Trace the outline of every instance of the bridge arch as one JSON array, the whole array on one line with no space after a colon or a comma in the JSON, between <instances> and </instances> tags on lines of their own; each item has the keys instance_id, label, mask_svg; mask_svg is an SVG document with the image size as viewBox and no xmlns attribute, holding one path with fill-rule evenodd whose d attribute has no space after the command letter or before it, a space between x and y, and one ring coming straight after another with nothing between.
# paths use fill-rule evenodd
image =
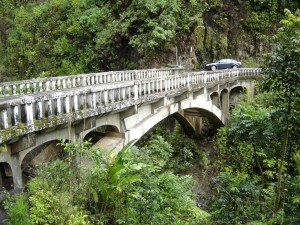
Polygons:
<instances>
[{"instance_id":1,"label":"bridge arch","mask_svg":"<svg viewBox=\"0 0 300 225\"><path fill-rule=\"evenodd\" d=\"M173 102L174 99L170 99L170 103L154 109L149 105L145 105L140 107L143 112L142 115L136 114L131 116L132 118L128 119L128 126L126 119L124 122L126 127L128 127L125 133L125 143L126 143L132 140L141 138L145 134L155 125L161 121L169 116L174 116L183 127L185 131L189 134L193 134L197 129L201 129L200 126L197 127L197 123L199 125L199 121L195 120L193 121L188 119L188 114L191 113L195 116L199 117L204 117L208 118L211 123L216 125L216 127L223 126L226 120L225 116L219 108L212 104L212 101L205 98L202 99L198 98L190 98L190 97L177 102Z\"/></svg>"},{"instance_id":2,"label":"bridge arch","mask_svg":"<svg viewBox=\"0 0 300 225\"><path fill-rule=\"evenodd\" d=\"M54 158L54 157L58 155L58 154L63 148L63 147L59 145L60 141L59 139L54 139L37 146L25 155L24 156L22 161L21 164L25 166L32 164L37 164L47 162Z\"/></svg>"},{"instance_id":3,"label":"bridge arch","mask_svg":"<svg viewBox=\"0 0 300 225\"><path fill-rule=\"evenodd\" d=\"M211 112L206 109L200 108L189 108L187 109L186 109L181 112L174 113L172 116L176 118L176 120L180 123L184 130L187 135L201 136L205 136L209 133L215 133L216 129L224 125L222 121L215 115Z\"/></svg>"}]
</instances>

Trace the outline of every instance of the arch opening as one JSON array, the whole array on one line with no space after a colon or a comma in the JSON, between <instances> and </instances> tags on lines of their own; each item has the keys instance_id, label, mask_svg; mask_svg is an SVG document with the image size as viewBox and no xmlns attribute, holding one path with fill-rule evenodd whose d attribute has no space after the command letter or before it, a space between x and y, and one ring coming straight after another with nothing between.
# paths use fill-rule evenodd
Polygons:
<instances>
[{"instance_id":1,"label":"arch opening","mask_svg":"<svg viewBox=\"0 0 300 225\"><path fill-rule=\"evenodd\" d=\"M230 114L235 107L237 105L246 97L247 89L245 87L239 86L230 90L229 97L229 108Z\"/></svg>"},{"instance_id":2,"label":"arch opening","mask_svg":"<svg viewBox=\"0 0 300 225\"><path fill-rule=\"evenodd\" d=\"M1 162L0 165L0 171L1 175L0 180L0 186L6 189L6 190L10 190L13 189L13 179L11 166L7 163L5 162Z\"/></svg>"},{"instance_id":3,"label":"arch opening","mask_svg":"<svg viewBox=\"0 0 300 225\"><path fill-rule=\"evenodd\" d=\"M218 128L224 125L220 119L215 115L211 112L205 109L199 108L186 108L188 109L181 110L172 114L161 120L157 123L153 125L151 129L144 133L141 137L150 133L156 128L159 124L164 123L164 128L169 132L174 132L175 123L177 122L182 126L183 131L186 135L196 139L204 139L209 138L215 135Z\"/></svg>"},{"instance_id":4,"label":"arch opening","mask_svg":"<svg viewBox=\"0 0 300 225\"><path fill-rule=\"evenodd\" d=\"M220 108L219 95L217 92L213 92L210 96L210 98L212 102L212 104L219 108Z\"/></svg>"},{"instance_id":5,"label":"arch opening","mask_svg":"<svg viewBox=\"0 0 300 225\"><path fill-rule=\"evenodd\" d=\"M85 135L84 140L84 141L88 141L88 140L93 144L95 144L108 134L111 133L119 133L119 131L117 127L112 125L103 125L105 126L101 126L94 129Z\"/></svg>"},{"instance_id":6,"label":"arch opening","mask_svg":"<svg viewBox=\"0 0 300 225\"><path fill-rule=\"evenodd\" d=\"M31 151L26 154L22 161L21 166L23 179L23 183L27 183L27 182L31 176L32 177L35 173L35 167L36 165L44 163L56 158L57 157L59 157L59 155L63 150L63 146L59 145L57 145L61 142L58 140L53 140L44 143L31 150Z\"/></svg>"}]
</instances>

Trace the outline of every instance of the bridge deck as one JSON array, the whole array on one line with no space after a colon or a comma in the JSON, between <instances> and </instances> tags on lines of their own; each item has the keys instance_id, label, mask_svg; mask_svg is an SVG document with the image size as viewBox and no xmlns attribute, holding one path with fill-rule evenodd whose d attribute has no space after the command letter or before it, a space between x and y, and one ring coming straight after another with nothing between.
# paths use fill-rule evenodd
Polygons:
<instances>
[{"instance_id":1,"label":"bridge deck","mask_svg":"<svg viewBox=\"0 0 300 225\"><path fill-rule=\"evenodd\" d=\"M102 114L118 110L124 110L131 106L147 102L151 102L177 92L191 92L195 89L228 81L227 80L260 75L260 69L255 68L251 69L221 70L212 72L200 71L185 72L182 68L176 69L164 69L133 71L124 71L93 74L79 75L68 77L60 77L5 83L0 84L1 94L5 97L0 98L0 143L5 142L17 137L33 132Z\"/></svg>"}]
</instances>

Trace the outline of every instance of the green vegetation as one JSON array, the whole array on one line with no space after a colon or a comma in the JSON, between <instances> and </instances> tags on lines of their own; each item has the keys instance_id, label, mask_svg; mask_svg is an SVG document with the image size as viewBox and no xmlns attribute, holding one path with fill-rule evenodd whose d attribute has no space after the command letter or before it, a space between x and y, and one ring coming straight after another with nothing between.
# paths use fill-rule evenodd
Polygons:
<instances>
[{"instance_id":1,"label":"green vegetation","mask_svg":"<svg viewBox=\"0 0 300 225\"><path fill-rule=\"evenodd\" d=\"M221 174L215 178L216 186L218 191L212 204L213 218L220 224L227 221L233 221L233 224L298 224L300 220L299 213L300 202L299 197L300 190L299 181L299 119L299 87L300 75L299 71L300 59L300 10L293 14L286 9L286 19L281 22L282 26L278 31L277 35L273 37L274 48L272 52L265 57L265 65L262 71L269 76L263 82L261 86L262 93L255 98L252 102L239 105L233 112L230 126L220 129L216 143L219 156L216 162Z\"/></svg>"},{"instance_id":2,"label":"green vegetation","mask_svg":"<svg viewBox=\"0 0 300 225\"><path fill-rule=\"evenodd\" d=\"M148 0L116 1L74 0L48 0L44 1L30 0L23 1L7 0L2 0L0 4L0 73L0 79L6 81L39 77L68 75L82 73L155 67L184 63L190 59L196 69L211 60L223 57L235 57L246 61L246 66L252 66L260 63L260 57L271 48L268 42L269 37L273 36L279 26L279 21L284 18L283 10L287 8L294 10L300 7L299 1L273 0L238 1L234 0L200 0L184 1ZM178 53L176 63L176 48Z\"/></svg>"},{"instance_id":3,"label":"green vegetation","mask_svg":"<svg viewBox=\"0 0 300 225\"><path fill-rule=\"evenodd\" d=\"M17 195L16 194L15 199L10 199L10 201L6 203L12 204L9 206L8 219L8 223L5 224L12 225L29 225L34 224L30 218L29 213L29 205L28 205L26 197L22 195Z\"/></svg>"},{"instance_id":4,"label":"green vegetation","mask_svg":"<svg viewBox=\"0 0 300 225\"><path fill-rule=\"evenodd\" d=\"M18 218L24 223L25 219L29 220L28 224L179 224L207 224L210 215L198 207L195 200L195 196L192 191L193 181L191 177L186 175L176 175L169 170L164 170L158 165L157 158L150 156L151 151L144 151L142 155L139 149L130 143L114 156L114 150L105 153L99 149L91 149L89 142L85 142L81 145L78 143L64 141L60 143L65 149L65 157L40 166L37 170L37 175L28 182L28 190L22 195L21 202L10 203L8 220L9 224L17 224L13 222ZM86 166L78 161L78 154L92 162L92 166ZM165 145L159 137L156 142L151 144L152 148ZM14 217L16 208L23 209L19 211L20 217ZM168 158L160 159L160 163L166 165ZM168 155L162 150L161 155Z\"/></svg>"},{"instance_id":5,"label":"green vegetation","mask_svg":"<svg viewBox=\"0 0 300 225\"><path fill-rule=\"evenodd\" d=\"M31 2L27 2L13 10L14 2L7 0L7 4L4 9L10 9L10 14L5 17L11 23L2 25L11 28L3 31L6 35L0 43L0 50L5 56L1 61L3 78L7 80L14 76L20 79L43 76L43 74L50 74L51 76L72 74L88 72L97 72L105 70L117 70L144 67L158 63L163 63L163 54L175 46L177 41L182 40L184 35L192 33L194 28L201 24L202 13L205 9L201 0L185 1L167 1L163 0L157 1L123 1L114 3L110 1L63 0L59 1L55 0Z\"/></svg>"},{"instance_id":6,"label":"green vegetation","mask_svg":"<svg viewBox=\"0 0 300 225\"><path fill-rule=\"evenodd\" d=\"M6 197L2 204L8 212L7 224L179 224L300 224L300 141L300 88L300 11L292 12L285 9L285 16L278 31L271 41L272 52L263 57L263 72L267 75L259 87L261 92L254 99L243 102L233 109L229 125L218 130L215 142L214 159L211 165L215 171L213 196L208 209L204 210L197 206L197 197L193 192L194 180L185 173L193 167L206 169L209 164L208 155L200 151L194 140L189 139L184 135L180 126L175 125L173 133L166 129L168 123L153 131L138 142L135 146L131 142L117 154L112 150L107 152L92 148L89 142L73 142L63 141L59 144L65 148L61 157L37 167L35 176L28 183L23 194ZM187 31L192 33L200 22L195 11L206 9L197 1L174 1L172 5L165 1L143 1L143 3L119 1L118 3L74 0L36 2L32 1L12 2L8 0L0 2L7 10L1 9L2 17L0 29L5 30L4 26L12 27L7 36L1 33L1 51L7 55L2 60L11 66L5 72L1 66L1 73L11 76L29 77L35 74L60 74L88 71L134 65L129 61L139 55L142 60L156 61L153 53L166 51L171 44L182 39ZM243 17L235 11L231 14L225 10L222 14L217 11L230 6L235 10L237 6L223 4L221 9L216 7L224 1L213 0L205 12L216 10L215 27L222 31L229 23L233 29L229 31L227 36L216 36L220 43L233 51L239 44L234 38L238 23L228 16L238 14L246 31L252 32L255 43L262 43L273 29L283 7L300 5L295 1L249 1L236 3L252 11ZM198 32L203 35L203 47L207 47L207 41L212 37L207 24ZM211 55L222 54L222 46L211 44ZM117 61L124 55L123 61L116 65ZM37 56L42 62L37 66ZM17 10L13 11L13 6L18 6ZM16 63L16 67L11 67L12 63ZM9 16L15 20L8 20Z\"/></svg>"}]
</instances>

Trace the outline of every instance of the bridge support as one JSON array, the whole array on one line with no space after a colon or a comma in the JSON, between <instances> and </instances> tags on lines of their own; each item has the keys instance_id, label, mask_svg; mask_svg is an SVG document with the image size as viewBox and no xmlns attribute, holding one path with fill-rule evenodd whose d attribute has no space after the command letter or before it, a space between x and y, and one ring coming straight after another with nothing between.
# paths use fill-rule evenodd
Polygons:
<instances>
[{"instance_id":1,"label":"bridge support","mask_svg":"<svg viewBox=\"0 0 300 225\"><path fill-rule=\"evenodd\" d=\"M95 148L99 148L103 151L109 151L113 149L115 149L114 155L116 155L122 148L125 144L125 135L121 133L113 132L107 132L104 137L100 139L97 143L95 143L93 147Z\"/></svg>"},{"instance_id":2,"label":"bridge support","mask_svg":"<svg viewBox=\"0 0 300 225\"><path fill-rule=\"evenodd\" d=\"M21 167L19 154L13 154L11 158L11 165L13 180L13 185L15 190L18 190L23 188L23 180L22 171Z\"/></svg>"}]
</instances>

